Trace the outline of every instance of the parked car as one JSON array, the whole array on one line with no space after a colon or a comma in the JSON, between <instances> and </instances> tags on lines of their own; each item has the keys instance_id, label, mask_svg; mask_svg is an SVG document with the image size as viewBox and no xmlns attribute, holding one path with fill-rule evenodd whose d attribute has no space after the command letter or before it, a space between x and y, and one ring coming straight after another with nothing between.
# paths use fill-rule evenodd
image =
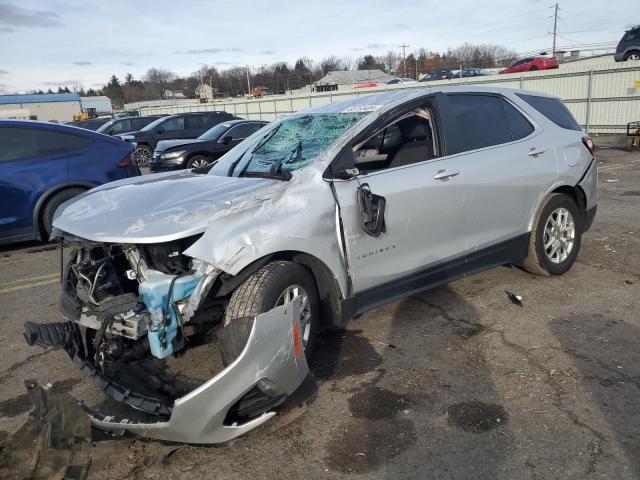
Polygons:
<instances>
[{"instance_id":1,"label":"parked car","mask_svg":"<svg viewBox=\"0 0 640 480\"><path fill-rule=\"evenodd\" d=\"M93 187L115 180L136 176L139 172L132 158L133 146L122 141L83 129L50 123L12 120L0 120L0 213L0 243L8 243L34 239L47 240L51 231L52 218L57 207L71 198Z\"/></svg>"},{"instance_id":2,"label":"parked car","mask_svg":"<svg viewBox=\"0 0 640 480\"><path fill-rule=\"evenodd\" d=\"M463 69L460 75L464 78L482 76L487 76L492 75L492 73L486 70L478 68L470 68L466 69Z\"/></svg>"},{"instance_id":3,"label":"parked car","mask_svg":"<svg viewBox=\"0 0 640 480\"><path fill-rule=\"evenodd\" d=\"M157 145L149 165L151 172L190 168L203 168L208 166L243 140L262 128L268 123L264 121L244 120L234 120L218 124L194 140L161 140Z\"/></svg>"},{"instance_id":4,"label":"parked car","mask_svg":"<svg viewBox=\"0 0 640 480\"><path fill-rule=\"evenodd\" d=\"M101 127L101 126L110 121L110 118L91 118L93 119L80 120L76 120L64 123L67 125L81 128L93 131L95 131Z\"/></svg>"},{"instance_id":5,"label":"parked car","mask_svg":"<svg viewBox=\"0 0 640 480\"><path fill-rule=\"evenodd\" d=\"M219 123L236 119L233 115L222 111L211 111L213 112L183 113L159 118L138 131L120 135L123 140L136 144L135 151L136 158L140 166L147 166L152 157L154 149L160 140L179 139L194 139Z\"/></svg>"},{"instance_id":6,"label":"parked car","mask_svg":"<svg viewBox=\"0 0 640 480\"><path fill-rule=\"evenodd\" d=\"M109 121L96 130L98 133L102 133L108 135L119 135L128 133L138 131L159 118L163 118L163 115L149 115L151 116L118 117Z\"/></svg>"},{"instance_id":7,"label":"parked car","mask_svg":"<svg viewBox=\"0 0 640 480\"><path fill-rule=\"evenodd\" d=\"M443 70L435 72L434 72L425 76L421 79L418 81L422 82L438 80L442 80L454 78L454 75L452 71L448 70Z\"/></svg>"},{"instance_id":8,"label":"parked car","mask_svg":"<svg viewBox=\"0 0 640 480\"><path fill-rule=\"evenodd\" d=\"M406 77L396 77L386 82L388 85L399 84L416 83L416 80Z\"/></svg>"},{"instance_id":9,"label":"parked car","mask_svg":"<svg viewBox=\"0 0 640 480\"><path fill-rule=\"evenodd\" d=\"M121 421L106 411L89 413L98 428L125 430L155 438L192 443L225 442L265 422L306 377L320 327L344 327L350 318L380 306L493 267L516 263L535 275L560 275L571 269L580 249L582 234L590 227L596 212L597 170L592 143L559 98L535 92L500 88L448 86L444 88L398 90L331 103L281 117L222 156L207 175L188 170L178 174L160 173L99 187L65 207L54 222L55 236L70 240L78 251L64 270L60 307L67 322L54 324L27 323L25 336L31 344L63 347L85 373L97 380L105 393L152 415L141 421ZM219 341L224 367L212 378L189 392L166 393L171 384L145 381L152 364L176 352L187 354L198 343L185 341L194 332L209 332ZM117 361L138 358L151 362L141 375L135 375L136 364ZM143 378L144 383L127 382L127 378Z\"/></svg>"},{"instance_id":10,"label":"parked car","mask_svg":"<svg viewBox=\"0 0 640 480\"><path fill-rule=\"evenodd\" d=\"M616 52L613 59L617 62L631 60L640 60L640 24L626 31L616 48Z\"/></svg>"},{"instance_id":11,"label":"parked car","mask_svg":"<svg viewBox=\"0 0 640 480\"><path fill-rule=\"evenodd\" d=\"M514 73L559 68L559 64L557 58L541 57L531 57L529 58L525 58L515 62L510 66L500 71L499 74Z\"/></svg>"}]
</instances>

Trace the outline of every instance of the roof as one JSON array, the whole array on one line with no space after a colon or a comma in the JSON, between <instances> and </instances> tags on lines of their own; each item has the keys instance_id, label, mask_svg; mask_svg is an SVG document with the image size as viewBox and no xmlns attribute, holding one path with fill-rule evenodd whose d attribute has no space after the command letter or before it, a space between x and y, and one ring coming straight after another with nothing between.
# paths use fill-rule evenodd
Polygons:
<instances>
[{"instance_id":1,"label":"roof","mask_svg":"<svg viewBox=\"0 0 640 480\"><path fill-rule=\"evenodd\" d=\"M81 96L81 101L106 101L111 102L111 100L109 97L105 96L83 96L82 98Z\"/></svg>"},{"instance_id":2,"label":"roof","mask_svg":"<svg viewBox=\"0 0 640 480\"><path fill-rule=\"evenodd\" d=\"M102 134L91 130L70 125L57 123L26 120L22 120L0 119L0 127L34 127L62 132L82 136L109 142L109 143L122 144L121 140L111 136Z\"/></svg>"},{"instance_id":3,"label":"roof","mask_svg":"<svg viewBox=\"0 0 640 480\"><path fill-rule=\"evenodd\" d=\"M367 83L374 82L384 83L396 77L389 75L378 69L374 69L372 70L364 70L332 71L316 82L316 84L333 84L346 85Z\"/></svg>"},{"instance_id":4,"label":"roof","mask_svg":"<svg viewBox=\"0 0 640 480\"><path fill-rule=\"evenodd\" d=\"M536 91L480 85L441 85L433 86L428 85L411 88L401 89L352 97L348 99L327 103L296 112L290 115L345 113L369 113L385 109L393 105L402 103L408 100L440 92L465 93L492 93L496 94L519 93L538 96L556 98L555 96L542 92Z\"/></svg>"},{"instance_id":5,"label":"roof","mask_svg":"<svg viewBox=\"0 0 640 480\"><path fill-rule=\"evenodd\" d=\"M40 94L6 95L0 95L0 105L7 104L45 103L80 101L80 96L76 93L62 93L58 94Z\"/></svg>"}]
</instances>

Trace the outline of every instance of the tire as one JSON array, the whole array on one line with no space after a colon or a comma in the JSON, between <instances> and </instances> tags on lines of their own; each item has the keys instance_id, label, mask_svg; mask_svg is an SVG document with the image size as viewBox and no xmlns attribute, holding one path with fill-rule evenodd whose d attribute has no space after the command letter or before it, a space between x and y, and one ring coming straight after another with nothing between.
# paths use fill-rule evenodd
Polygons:
<instances>
[{"instance_id":1,"label":"tire","mask_svg":"<svg viewBox=\"0 0 640 480\"><path fill-rule=\"evenodd\" d=\"M153 155L153 150L149 146L144 144L141 144L136 146L134 153L137 162L139 167L148 167L151 159Z\"/></svg>"},{"instance_id":2,"label":"tire","mask_svg":"<svg viewBox=\"0 0 640 480\"><path fill-rule=\"evenodd\" d=\"M636 61L640 60L640 51L630 51L632 52L628 52L624 57L624 61L632 60Z\"/></svg>"},{"instance_id":3,"label":"tire","mask_svg":"<svg viewBox=\"0 0 640 480\"><path fill-rule=\"evenodd\" d=\"M538 69L539 68L535 65L532 65L529 70L530 71L537 71Z\"/></svg>"},{"instance_id":4,"label":"tire","mask_svg":"<svg viewBox=\"0 0 640 480\"><path fill-rule=\"evenodd\" d=\"M580 250L583 227L583 217L574 200L565 194L555 193L548 196L542 204L535 218L530 238L528 254L523 263L523 267L531 273L542 276L561 275L568 271L575 261ZM562 218L566 218L567 229L561 228L563 222ZM574 228L569 228L572 223ZM554 225L555 220L559 221Z\"/></svg>"},{"instance_id":5,"label":"tire","mask_svg":"<svg viewBox=\"0 0 640 480\"><path fill-rule=\"evenodd\" d=\"M272 309L277 305L286 289L292 286L299 286L306 292L309 304L308 312L311 316L306 326L302 325L301 333L306 359L310 360L315 349L319 325L320 307L319 298L314 280L310 273L302 266L288 261L276 261L266 265L248 278L233 292L225 313L224 323L218 334L221 346L223 363L227 366L240 355L249 337L255 316Z\"/></svg>"},{"instance_id":6,"label":"tire","mask_svg":"<svg viewBox=\"0 0 640 480\"><path fill-rule=\"evenodd\" d=\"M57 208L66 201L85 191L85 189L79 188L70 188L61 191L53 195L46 203L42 212L41 218L41 222L43 234L43 241L47 242L51 233L53 217Z\"/></svg>"},{"instance_id":7,"label":"tire","mask_svg":"<svg viewBox=\"0 0 640 480\"><path fill-rule=\"evenodd\" d=\"M190 158L187 162L186 168L190 169L197 168L202 168L210 165L214 162L210 157L203 155L195 155Z\"/></svg>"}]
</instances>

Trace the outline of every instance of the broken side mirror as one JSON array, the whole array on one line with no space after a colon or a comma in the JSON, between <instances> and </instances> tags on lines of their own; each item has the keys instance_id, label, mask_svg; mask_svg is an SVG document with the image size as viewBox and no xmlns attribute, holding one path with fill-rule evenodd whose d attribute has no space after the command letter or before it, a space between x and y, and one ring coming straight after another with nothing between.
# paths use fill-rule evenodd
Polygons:
<instances>
[{"instance_id":1,"label":"broken side mirror","mask_svg":"<svg viewBox=\"0 0 640 480\"><path fill-rule=\"evenodd\" d=\"M386 203L386 198L371 192L369 185L365 183L358 187L357 194L361 226L366 233L374 237L379 237L386 229L384 216Z\"/></svg>"}]
</instances>

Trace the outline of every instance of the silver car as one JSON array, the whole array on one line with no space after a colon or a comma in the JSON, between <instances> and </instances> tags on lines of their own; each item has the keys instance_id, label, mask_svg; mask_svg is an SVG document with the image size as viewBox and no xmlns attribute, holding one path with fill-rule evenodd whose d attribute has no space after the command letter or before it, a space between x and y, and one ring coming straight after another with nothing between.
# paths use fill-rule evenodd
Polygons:
<instances>
[{"instance_id":1,"label":"silver car","mask_svg":"<svg viewBox=\"0 0 640 480\"><path fill-rule=\"evenodd\" d=\"M154 438L195 443L226 442L269 420L309 373L307 360L313 353L319 328L342 327L357 314L465 276L510 262L538 275L561 275L571 268L579 252L582 234L590 227L596 213L597 175L593 144L558 98L528 91L481 87L448 87L394 91L327 104L281 118L250 137L219 159L207 175L185 171L124 180L98 187L70 201L56 212L53 235L74 249L63 273L60 306L65 321L55 324L26 324L28 343L65 348L77 366L97 380L104 392L147 416L140 420L87 409L95 425L105 429L127 430ZM192 334L216 333L224 365L217 374L194 389L171 396L151 391L151 382L126 382L125 376L141 362L157 362L190 351Z\"/></svg>"}]
</instances>

